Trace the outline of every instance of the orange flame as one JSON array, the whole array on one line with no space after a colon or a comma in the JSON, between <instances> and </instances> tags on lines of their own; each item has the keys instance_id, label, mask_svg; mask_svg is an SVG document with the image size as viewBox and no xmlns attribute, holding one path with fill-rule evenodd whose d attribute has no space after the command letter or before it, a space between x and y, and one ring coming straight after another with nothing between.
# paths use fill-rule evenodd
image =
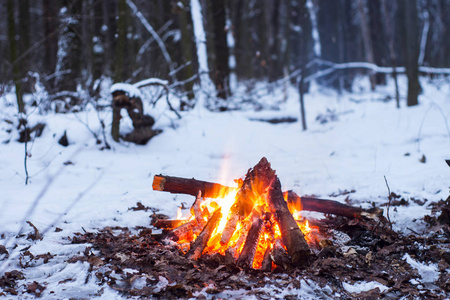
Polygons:
<instances>
[{"instance_id":1,"label":"orange flame","mask_svg":"<svg viewBox=\"0 0 450 300\"><path fill-rule=\"evenodd\" d=\"M246 241L247 234L252 224L252 219L254 215L259 216L264 220L264 224L258 239L255 252L252 263L253 269L260 269L267 254L274 248L275 241L282 241L282 234L275 218L270 212L267 202L267 192L262 189L263 184L259 182L254 182L252 188L253 193L249 193L247 201L253 206L253 211L247 215L240 216L235 229L228 242L222 245L221 240L222 234L228 221L232 215L232 207L235 202L237 197L238 189L231 192L227 189L221 190L221 197L214 199L201 199L201 203L191 210L191 215L188 220L200 222L206 224L214 211L220 207L222 213L222 217L213 231L203 252L210 254L218 253L224 255L227 253L237 259L241 253ZM308 221L301 221L301 200L299 198L294 201L288 202L289 209L304 235L306 240L309 244L314 242L314 230L310 225ZM192 232L176 242L181 246L185 247L186 243L194 241L199 233ZM243 183L242 178L234 181L241 187ZM181 219L181 209L177 214L177 218ZM288 194L285 192L284 197L287 202Z\"/></svg>"}]
</instances>

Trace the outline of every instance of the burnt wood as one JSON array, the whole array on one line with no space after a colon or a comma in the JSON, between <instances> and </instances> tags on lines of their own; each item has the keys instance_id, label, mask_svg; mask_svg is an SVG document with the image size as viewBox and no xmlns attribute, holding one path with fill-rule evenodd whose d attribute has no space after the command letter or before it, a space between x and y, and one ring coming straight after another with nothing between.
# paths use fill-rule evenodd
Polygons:
<instances>
[{"instance_id":1,"label":"burnt wood","mask_svg":"<svg viewBox=\"0 0 450 300\"><path fill-rule=\"evenodd\" d=\"M308 262L311 253L303 234L289 210L286 202L283 197L281 189L281 184L277 176L269 188L268 197L268 204L273 213L281 231L282 240L285 246L293 264L296 266L301 266Z\"/></svg>"},{"instance_id":2,"label":"burnt wood","mask_svg":"<svg viewBox=\"0 0 450 300\"><path fill-rule=\"evenodd\" d=\"M215 183L197 180L193 178L192 179L160 175L154 175L153 186L153 190L162 191L166 191L171 193L180 194L186 194L198 197L198 192L201 191L201 195L205 198L217 198L224 194L226 194L231 191L233 191L237 188L230 187Z\"/></svg>"},{"instance_id":3,"label":"burnt wood","mask_svg":"<svg viewBox=\"0 0 450 300\"><path fill-rule=\"evenodd\" d=\"M167 236L167 238L171 239L175 241L186 239L191 235L193 235L193 232L196 226L198 225L195 219L183 224L169 232Z\"/></svg>"},{"instance_id":4,"label":"burnt wood","mask_svg":"<svg viewBox=\"0 0 450 300\"><path fill-rule=\"evenodd\" d=\"M164 219L157 219L152 225L157 228L162 229L173 229L178 227L182 225L188 221L186 220L182 220Z\"/></svg>"},{"instance_id":5,"label":"burnt wood","mask_svg":"<svg viewBox=\"0 0 450 300\"><path fill-rule=\"evenodd\" d=\"M207 245L212 233L218 224L222 216L221 209L217 209L213 214L211 218L210 218L200 234L197 237L187 254L187 258L191 259L196 260L201 256L203 251Z\"/></svg>"},{"instance_id":6,"label":"burnt wood","mask_svg":"<svg viewBox=\"0 0 450 300\"><path fill-rule=\"evenodd\" d=\"M243 249L238 258L237 263L238 266L244 268L251 268L252 266L257 246L263 227L264 221L261 219L259 214L255 214L253 218L252 224L248 232Z\"/></svg>"},{"instance_id":7,"label":"burnt wood","mask_svg":"<svg viewBox=\"0 0 450 300\"><path fill-rule=\"evenodd\" d=\"M267 247L265 251L262 263L261 268L260 270L264 272L270 272L272 269L272 260L270 256L272 249L271 247Z\"/></svg>"},{"instance_id":8,"label":"burnt wood","mask_svg":"<svg viewBox=\"0 0 450 300\"><path fill-rule=\"evenodd\" d=\"M348 217L355 218L363 216L375 219L382 215L382 210L377 208L368 210L344 204L337 201L303 196L301 197L292 191L288 191L283 193L283 194L287 200L289 207L295 207L302 210L319 212L327 214L331 214ZM226 186L216 183L207 182L194 179L190 179L160 175L154 175L153 190L164 191L177 194L186 194L194 196L198 196L198 191L201 190L202 194L205 198L217 198L224 194L236 190L237 188Z\"/></svg>"},{"instance_id":9,"label":"burnt wood","mask_svg":"<svg viewBox=\"0 0 450 300\"><path fill-rule=\"evenodd\" d=\"M238 221L239 221L247 217L252 211L256 203L255 202L258 197L264 194L267 188L273 180L275 173L270 164L264 156L255 166L248 171L242 184L237 193L234 203L230 209L230 216L225 226L220 243L224 245L228 244L236 228Z\"/></svg>"}]
</instances>

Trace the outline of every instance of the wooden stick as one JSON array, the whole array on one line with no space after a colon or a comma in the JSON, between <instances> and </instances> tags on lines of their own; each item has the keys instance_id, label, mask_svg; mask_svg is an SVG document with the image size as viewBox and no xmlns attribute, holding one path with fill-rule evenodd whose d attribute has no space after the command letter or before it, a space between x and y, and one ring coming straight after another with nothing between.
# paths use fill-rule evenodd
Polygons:
<instances>
[{"instance_id":1,"label":"wooden stick","mask_svg":"<svg viewBox=\"0 0 450 300\"><path fill-rule=\"evenodd\" d=\"M190 249L187 254L187 258L191 259L196 260L201 256L203 251L207 245L212 233L218 224L222 216L221 210L219 209L214 212L214 213L205 226L202 231L198 236Z\"/></svg>"},{"instance_id":2,"label":"wooden stick","mask_svg":"<svg viewBox=\"0 0 450 300\"><path fill-rule=\"evenodd\" d=\"M197 225L198 225L195 219L181 225L168 233L167 237L172 240L175 241L188 239L191 234L192 237L194 229Z\"/></svg>"},{"instance_id":3,"label":"wooden stick","mask_svg":"<svg viewBox=\"0 0 450 300\"><path fill-rule=\"evenodd\" d=\"M288 256L285 249L283 248L282 243L280 239L276 239L272 250L270 253L271 262L272 260L276 265L281 267L286 270L291 268L293 267L291 261Z\"/></svg>"},{"instance_id":4,"label":"wooden stick","mask_svg":"<svg viewBox=\"0 0 450 300\"><path fill-rule=\"evenodd\" d=\"M310 250L302 232L296 222L289 210L286 202L281 191L281 184L277 176L269 189L268 196L268 204L273 213L278 224L281 232L283 242L291 259L292 263L296 266L302 266L307 262L310 256Z\"/></svg>"},{"instance_id":5,"label":"wooden stick","mask_svg":"<svg viewBox=\"0 0 450 300\"><path fill-rule=\"evenodd\" d=\"M187 220L183 220L165 219L157 219L153 224L154 227L161 229L171 229L176 228L188 222Z\"/></svg>"},{"instance_id":6,"label":"wooden stick","mask_svg":"<svg viewBox=\"0 0 450 300\"><path fill-rule=\"evenodd\" d=\"M260 217L260 214L254 214L251 226L247 234L244 246L240 255L237 261L237 266L244 268L251 268L256 251L256 249L262 230L264 222Z\"/></svg>"},{"instance_id":7,"label":"wooden stick","mask_svg":"<svg viewBox=\"0 0 450 300\"><path fill-rule=\"evenodd\" d=\"M272 247L270 246L268 246L265 251L263 259L261 268L260 270L264 272L270 272L272 269L272 260L270 256L271 250L272 252Z\"/></svg>"},{"instance_id":8,"label":"wooden stick","mask_svg":"<svg viewBox=\"0 0 450 300\"><path fill-rule=\"evenodd\" d=\"M367 210L351 206L332 200L321 199L312 197L301 197L291 190L283 193L288 203L289 208L294 208L298 210L312 211L354 218L357 218L362 216L375 219L382 215L383 211L377 208ZM177 194L186 194L194 196L197 196L199 190L201 190L205 198L217 198L232 191L235 191L237 188L226 186L220 184L197 180L160 175L154 175L153 189L159 191L164 191Z\"/></svg>"},{"instance_id":9,"label":"wooden stick","mask_svg":"<svg viewBox=\"0 0 450 300\"><path fill-rule=\"evenodd\" d=\"M230 216L228 219L223 232L220 243L223 245L227 245L236 228L238 221L246 218L252 211L255 205L255 201L260 195L264 194L267 188L273 180L275 173L271 168L270 164L264 156L255 166L248 171L243 182L236 195L235 201L230 210Z\"/></svg>"},{"instance_id":10,"label":"wooden stick","mask_svg":"<svg viewBox=\"0 0 450 300\"><path fill-rule=\"evenodd\" d=\"M193 178L191 179L176 177L160 175L154 175L153 186L153 190L162 191L166 191L171 193L180 194L186 194L194 196L197 196L199 191L201 191L201 195L205 198L217 198L230 192L236 190L236 188L232 187L225 186L220 184L197 180Z\"/></svg>"}]
</instances>

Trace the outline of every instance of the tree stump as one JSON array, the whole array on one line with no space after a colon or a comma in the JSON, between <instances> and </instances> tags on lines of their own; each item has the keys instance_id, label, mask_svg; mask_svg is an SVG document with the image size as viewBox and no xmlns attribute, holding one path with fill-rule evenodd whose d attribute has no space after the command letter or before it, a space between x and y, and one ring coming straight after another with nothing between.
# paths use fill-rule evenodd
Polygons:
<instances>
[{"instance_id":1,"label":"tree stump","mask_svg":"<svg viewBox=\"0 0 450 300\"><path fill-rule=\"evenodd\" d=\"M125 109L132 122L134 129L131 133L129 133L122 137L123 140L139 144L144 145L154 136L161 132L160 131L151 129L155 122L153 117L144 114L143 104L141 98L137 96L129 97L125 91L120 90L116 90L112 93L113 99L112 103L113 113L111 134L114 141L118 142L120 137L120 130L121 110Z\"/></svg>"}]
</instances>

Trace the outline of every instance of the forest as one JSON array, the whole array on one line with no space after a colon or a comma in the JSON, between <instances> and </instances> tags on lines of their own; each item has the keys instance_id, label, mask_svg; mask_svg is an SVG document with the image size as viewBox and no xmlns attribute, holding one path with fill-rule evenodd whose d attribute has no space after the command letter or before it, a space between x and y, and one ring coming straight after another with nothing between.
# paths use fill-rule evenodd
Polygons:
<instances>
[{"instance_id":1,"label":"forest","mask_svg":"<svg viewBox=\"0 0 450 300\"><path fill-rule=\"evenodd\" d=\"M0 0L0 298L22 299L450 299L450 0Z\"/></svg>"},{"instance_id":2,"label":"forest","mask_svg":"<svg viewBox=\"0 0 450 300\"><path fill-rule=\"evenodd\" d=\"M405 67L409 82L407 106L416 104L420 88L417 78L419 74L440 72L433 69L419 69L419 67L450 68L450 38L449 25L450 2L446 0L401 0L397 1L375 0L313 0L291 1L287 0L243 1L238 0L200 1L205 40L197 42L206 44L208 70L200 70L196 37L194 31L190 1L169 1L165 0L143 1L120 0L104 1L89 0L51 1L7 0L0 6L2 39L0 67L2 71L0 81L3 93L15 86L20 110L23 110L21 95L34 92L37 81L48 94L48 101L64 101L70 107L99 97L99 81L125 82L134 83L147 78L159 78L169 80L171 88L182 98L179 110L191 109L195 104L194 93L201 72L207 72L215 87L216 94L211 101L212 109L226 109L227 105L217 99L229 99L236 91L238 81L252 90L255 81L277 82L285 78L295 82L338 64L353 62L367 62L369 66L344 66L318 78L319 84L340 90L349 89L356 74L369 74L372 88L386 83L386 77L396 72L395 67ZM381 71L376 67L389 67L394 69ZM405 69L400 68L397 72L404 73Z\"/></svg>"}]
</instances>

